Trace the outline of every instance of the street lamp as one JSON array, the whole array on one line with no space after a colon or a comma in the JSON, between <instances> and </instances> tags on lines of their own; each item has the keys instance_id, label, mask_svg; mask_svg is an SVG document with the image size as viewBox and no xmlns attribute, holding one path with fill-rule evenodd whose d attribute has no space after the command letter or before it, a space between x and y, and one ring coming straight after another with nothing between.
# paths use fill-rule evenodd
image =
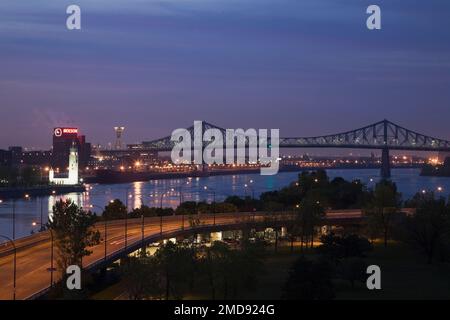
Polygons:
<instances>
[{"instance_id":1,"label":"street lamp","mask_svg":"<svg viewBox=\"0 0 450 320\"><path fill-rule=\"evenodd\" d=\"M12 232L12 239L15 240L16 230L16 201L13 197L12 202L12 215L13 219ZM3 200L0 200L0 204L3 204Z\"/></svg>"},{"instance_id":2,"label":"street lamp","mask_svg":"<svg viewBox=\"0 0 450 320\"><path fill-rule=\"evenodd\" d=\"M141 250L144 252L145 251L144 248L145 229L144 228L144 219L145 219L143 214L141 214Z\"/></svg>"},{"instance_id":3,"label":"street lamp","mask_svg":"<svg viewBox=\"0 0 450 320\"><path fill-rule=\"evenodd\" d=\"M145 219L144 214L141 214L141 250L144 251L144 247L145 229ZM144 198L141 194L140 198L141 202L141 209L145 204Z\"/></svg>"},{"instance_id":4,"label":"street lamp","mask_svg":"<svg viewBox=\"0 0 450 320\"><path fill-rule=\"evenodd\" d=\"M13 240L6 236L2 235L0 235L0 237L5 239L9 242L10 242L12 246L14 251L13 264L14 264L13 269L13 300L16 300L16 273L17 251L16 247Z\"/></svg>"},{"instance_id":5,"label":"street lamp","mask_svg":"<svg viewBox=\"0 0 450 320\"><path fill-rule=\"evenodd\" d=\"M171 188L171 189L161 193L160 200L160 234L162 237L163 227L163 219L162 202L163 198L167 193L175 191L174 190L174 188Z\"/></svg>"},{"instance_id":6,"label":"street lamp","mask_svg":"<svg viewBox=\"0 0 450 320\"><path fill-rule=\"evenodd\" d=\"M211 193L213 193L213 225L216 225L216 193L215 189L211 188L207 187L209 186L204 186L204 190L206 190L211 189Z\"/></svg>"},{"instance_id":7,"label":"street lamp","mask_svg":"<svg viewBox=\"0 0 450 320\"><path fill-rule=\"evenodd\" d=\"M51 236L51 254L50 263L51 265L48 271L50 271L50 287L53 287L53 273L56 269L54 267L54 237L53 232L51 228L48 228L49 231ZM40 223L34 222L33 221L32 226L35 226L40 225L42 230L44 227L45 226Z\"/></svg>"},{"instance_id":8,"label":"street lamp","mask_svg":"<svg viewBox=\"0 0 450 320\"><path fill-rule=\"evenodd\" d=\"M184 198L182 192L182 190L183 186L180 186L179 189L179 195L180 197L179 204L180 208L182 204L184 200ZM184 225L185 215L182 211L182 225L181 229L184 230ZM186 185L188 185L191 183L188 181L187 180Z\"/></svg>"},{"instance_id":9,"label":"street lamp","mask_svg":"<svg viewBox=\"0 0 450 320\"><path fill-rule=\"evenodd\" d=\"M13 238L15 241L16 229L16 201L14 198L12 201L13 218Z\"/></svg>"},{"instance_id":10,"label":"street lamp","mask_svg":"<svg viewBox=\"0 0 450 320\"><path fill-rule=\"evenodd\" d=\"M254 200L254 191L253 187L252 187L248 184L244 184L245 189L246 188L249 188L251 190L252 196L252 200Z\"/></svg>"},{"instance_id":11,"label":"street lamp","mask_svg":"<svg viewBox=\"0 0 450 320\"><path fill-rule=\"evenodd\" d=\"M163 217L162 206L162 202L163 198L167 192L168 191L161 193L160 200L160 215L159 213L160 217L160 234L162 237L163 229Z\"/></svg>"},{"instance_id":12,"label":"street lamp","mask_svg":"<svg viewBox=\"0 0 450 320\"><path fill-rule=\"evenodd\" d=\"M88 208L94 208L94 207L99 209L104 212L103 213L102 215L104 222L104 259L106 262L107 252L107 214L106 210L105 210L101 207L97 205L92 204L88 206L90 207Z\"/></svg>"},{"instance_id":13,"label":"street lamp","mask_svg":"<svg viewBox=\"0 0 450 320\"><path fill-rule=\"evenodd\" d=\"M125 248L127 248L128 229L128 208L129 204L128 203L128 199L130 199L134 196L130 194L129 193L130 188L127 188L126 191L126 204L125 221Z\"/></svg>"},{"instance_id":14,"label":"street lamp","mask_svg":"<svg viewBox=\"0 0 450 320\"><path fill-rule=\"evenodd\" d=\"M43 224L44 226L43 217L43 197L38 198L40 199L40 222L41 226L40 231L43 231Z\"/></svg>"}]
</instances>

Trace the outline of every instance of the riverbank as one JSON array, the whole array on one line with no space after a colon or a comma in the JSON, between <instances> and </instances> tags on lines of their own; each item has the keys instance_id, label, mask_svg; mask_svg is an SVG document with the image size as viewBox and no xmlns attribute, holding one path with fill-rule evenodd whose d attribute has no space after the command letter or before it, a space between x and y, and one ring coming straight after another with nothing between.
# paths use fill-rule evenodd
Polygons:
<instances>
[{"instance_id":1,"label":"riverbank","mask_svg":"<svg viewBox=\"0 0 450 320\"><path fill-rule=\"evenodd\" d=\"M66 186L68 185L49 185L45 186L27 187L5 188L0 188L0 200L11 199L20 199L28 197L48 196L53 195L59 195L71 193L77 193L85 191L85 187L82 185Z\"/></svg>"},{"instance_id":2,"label":"riverbank","mask_svg":"<svg viewBox=\"0 0 450 320\"><path fill-rule=\"evenodd\" d=\"M89 177L85 177L84 180L87 183L110 184L128 183L154 180L171 179L179 179L188 178L217 176L251 174L260 174L260 168L249 168L247 169L235 169L213 170L209 170L204 172L200 171L178 172L167 172L163 173L159 172L126 172L110 170L98 170L95 176ZM279 172L299 172L305 169L296 167L288 167L286 168L281 168Z\"/></svg>"},{"instance_id":3,"label":"riverbank","mask_svg":"<svg viewBox=\"0 0 450 320\"><path fill-rule=\"evenodd\" d=\"M450 164L447 164L443 165L424 165L421 169L420 175L422 176L439 177L450 177Z\"/></svg>"},{"instance_id":4,"label":"riverbank","mask_svg":"<svg viewBox=\"0 0 450 320\"><path fill-rule=\"evenodd\" d=\"M137 182L142 182L154 180L177 179L203 177L252 174L260 174L260 168L246 168L244 169L215 169L204 171L172 172L133 172L109 170L98 170L95 176L85 176L83 180L87 183L110 184L115 184ZM321 166L301 167L297 166L285 165L280 167L279 172L297 172L322 169L322 170L339 169L337 170L372 169L380 169L380 166L376 165L362 165L358 166L352 165L335 167ZM412 165L394 167L395 168L410 169L419 167Z\"/></svg>"}]
</instances>

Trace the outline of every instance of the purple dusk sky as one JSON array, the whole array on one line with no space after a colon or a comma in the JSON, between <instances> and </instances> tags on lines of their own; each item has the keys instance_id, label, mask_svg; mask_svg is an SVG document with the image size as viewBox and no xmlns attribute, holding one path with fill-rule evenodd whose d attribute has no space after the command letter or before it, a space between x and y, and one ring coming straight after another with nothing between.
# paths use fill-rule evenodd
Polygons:
<instances>
[{"instance_id":1,"label":"purple dusk sky","mask_svg":"<svg viewBox=\"0 0 450 320\"><path fill-rule=\"evenodd\" d=\"M194 120L204 120L226 128L280 128L280 136L307 136L333 133L360 127L386 118L419 132L450 139L450 0L376 0L95 0L20 0L1 0L0 8L0 148L16 145L48 149L51 144L52 127L65 125L78 126L91 142L104 144L114 140L113 125L126 125L125 142L130 143L167 136L174 128L191 126ZM367 5L376 3L382 8L382 31L369 31L365 25ZM82 12L82 31L70 31L65 28L66 8L70 4L80 5Z\"/></svg>"}]
</instances>

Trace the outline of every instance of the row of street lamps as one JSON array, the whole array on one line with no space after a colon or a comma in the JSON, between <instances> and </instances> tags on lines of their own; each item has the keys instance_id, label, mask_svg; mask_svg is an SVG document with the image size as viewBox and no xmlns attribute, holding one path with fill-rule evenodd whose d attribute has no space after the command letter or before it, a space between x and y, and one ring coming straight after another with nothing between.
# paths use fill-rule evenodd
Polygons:
<instances>
[{"instance_id":1,"label":"row of street lamps","mask_svg":"<svg viewBox=\"0 0 450 320\"><path fill-rule=\"evenodd\" d=\"M3 235L0 235L0 237L8 241L11 245L13 249L13 299L16 300L16 289L17 267L17 249L15 245L15 234L16 236L15 228L16 202L14 198L12 202L13 216L13 239ZM51 237L51 245L50 268L46 269L50 272L50 287L53 287L54 281L53 273L57 270L54 267L54 236L52 228L47 228ZM104 260L106 263L107 255L107 244L108 220L104 208L97 205L92 204L88 206L89 209L96 208L100 209L103 213L104 225ZM125 248L127 248L128 228L128 200L133 197L129 192L130 188L126 188L126 210L127 212L125 216ZM204 185L203 189L212 193L213 195L213 224L216 225L216 189ZM33 222L31 226L40 226L40 231L44 231L46 229L43 220L43 203L41 197L40 208L41 206L40 215L40 222ZM141 236L142 246L144 245L145 233L145 217L141 214ZM175 187L161 194L160 201L160 207L162 210L162 202L163 198L167 193L175 191ZM178 187L178 191L180 199L180 206L183 201L182 187ZM160 217L160 233L162 234L163 230L162 227L163 225L162 220L163 216L161 212ZM182 215L183 220L182 223L182 229L184 229L184 215ZM30 199L30 195L26 194L24 199ZM250 187L252 191L252 198L254 198L254 190ZM114 204L114 199L109 202ZM0 204L3 204L3 200L0 200ZM245 183L246 188L250 186Z\"/></svg>"}]
</instances>

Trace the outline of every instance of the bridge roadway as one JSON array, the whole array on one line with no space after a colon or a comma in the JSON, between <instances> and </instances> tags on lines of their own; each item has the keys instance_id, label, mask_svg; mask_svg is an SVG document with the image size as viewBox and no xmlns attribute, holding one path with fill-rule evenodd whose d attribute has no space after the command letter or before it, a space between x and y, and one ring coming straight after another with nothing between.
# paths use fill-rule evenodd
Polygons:
<instances>
[{"instance_id":1,"label":"bridge roadway","mask_svg":"<svg viewBox=\"0 0 450 320\"><path fill-rule=\"evenodd\" d=\"M46 290L50 285L50 275L51 239L49 231L45 231L23 238L16 240L17 254L16 299L26 299ZM125 220L108 221L107 226L107 260L115 259L120 255L139 247L142 242L142 219L128 219L127 248L125 248ZM150 243L192 231L187 216L168 216L163 218L162 229L163 233L161 238L160 217L144 218L144 243ZM209 227L213 230L220 230L220 228L238 226L244 223L263 223L267 216L261 213L235 213L231 214L216 214L215 226L213 222L214 218L213 214L205 214L199 215L201 223L198 231L205 230ZM0 300L13 299L13 251L11 245L5 242L0 247ZM83 267L92 269L104 261L104 223L99 221L96 225L101 234L102 240L100 244L89 248L94 252L89 256L84 258ZM361 210L347 210L345 211L331 211L326 214L327 223L360 220L361 216ZM288 219L289 215L272 215L271 223ZM60 271L54 271L54 281L59 279ZM55 246L54 255L54 266L57 267L56 260L57 251Z\"/></svg>"}]
</instances>

